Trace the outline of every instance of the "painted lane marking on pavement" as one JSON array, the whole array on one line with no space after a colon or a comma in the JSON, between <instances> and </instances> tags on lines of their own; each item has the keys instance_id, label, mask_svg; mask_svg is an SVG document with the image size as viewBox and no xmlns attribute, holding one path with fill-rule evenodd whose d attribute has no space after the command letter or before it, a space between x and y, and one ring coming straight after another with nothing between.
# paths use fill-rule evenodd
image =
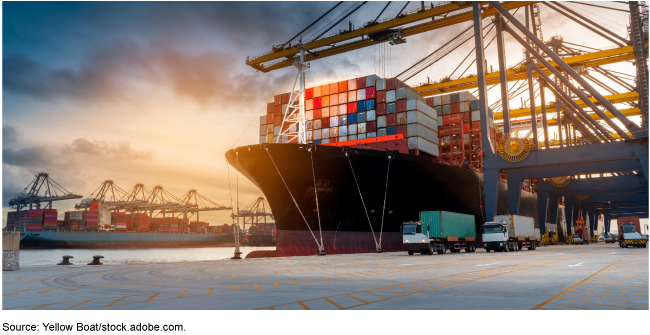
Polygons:
<instances>
[{"instance_id":1,"label":"painted lane marking on pavement","mask_svg":"<svg viewBox=\"0 0 650 335\"><path fill-rule=\"evenodd\" d=\"M495 263L485 264L475 265L478 266L488 266L501 263L503 262L497 262Z\"/></svg>"},{"instance_id":2,"label":"painted lane marking on pavement","mask_svg":"<svg viewBox=\"0 0 650 335\"><path fill-rule=\"evenodd\" d=\"M568 265L568 267L575 267L582 266L582 264L586 263L584 262L580 262L580 263L572 265Z\"/></svg>"}]
</instances>

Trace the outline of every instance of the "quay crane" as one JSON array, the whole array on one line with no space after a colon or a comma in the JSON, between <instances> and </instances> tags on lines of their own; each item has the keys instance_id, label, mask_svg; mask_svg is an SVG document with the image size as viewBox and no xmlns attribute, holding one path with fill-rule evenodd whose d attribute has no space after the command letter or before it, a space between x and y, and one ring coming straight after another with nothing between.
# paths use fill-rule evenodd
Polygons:
<instances>
[{"instance_id":1,"label":"quay crane","mask_svg":"<svg viewBox=\"0 0 650 335\"><path fill-rule=\"evenodd\" d=\"M19 212L24 208L29 206L30 211L35 204L36 209L41 209L41 203L47 203L44 208L48 208L52 209L52 202L55 201L79 199L83 196L68 191L50 177L48 173L42 172L35 175L34 179L21 193L15 194L13 198L9 200L9 206L15 208Z\"/></svg>"}]
</instances>

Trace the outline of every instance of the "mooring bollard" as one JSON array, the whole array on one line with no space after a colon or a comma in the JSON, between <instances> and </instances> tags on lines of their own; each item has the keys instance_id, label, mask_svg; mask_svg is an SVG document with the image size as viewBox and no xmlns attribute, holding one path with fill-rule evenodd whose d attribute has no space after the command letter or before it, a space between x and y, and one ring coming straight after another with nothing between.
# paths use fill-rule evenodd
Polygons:
<instances>
[{"instance_id":1,"label":"mooring bollard","mask_svg":"<svg viewBox=\"0 0 650 335\"><path fill-rule=\"evenodd\" d=\"M87 264L88 265L102 265L104 264L100 262L100 259L105 258L102 256L96 255L98 256L93 256L93 260L92 262Z\"/></svg>"},{"instance_id":2,"label":"mooring bollard","mask_svg":"<svg viewBox=\"0 0 650 335\"><path fill-rule=\"evenodd\" d=\"M63 260L59 263L56 264L58 265L73 265L69 260L70 258L74 258L73 256L65 255L64 257L63 255Z\"/></svg>"},{"instance_id":3,"label":"mooring bollard","mask_svg":"<svg viewBox=\"0 0 650 335\"><path fill-rule=\"evenodd\" d=\"M3 232L2 253L2 267L3 271L14 271L19 270L19 258L20 232L7 232Z\"/></svg>"}]
</instances>

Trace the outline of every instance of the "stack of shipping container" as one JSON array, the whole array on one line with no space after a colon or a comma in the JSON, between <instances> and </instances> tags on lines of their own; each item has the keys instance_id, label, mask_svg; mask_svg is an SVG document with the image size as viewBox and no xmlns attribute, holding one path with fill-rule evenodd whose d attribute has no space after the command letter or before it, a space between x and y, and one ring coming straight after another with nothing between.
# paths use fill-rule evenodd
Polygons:
<instances>
[{"instance_id":1,"label":"stack of shipping container","mask_svg":"<svg viewBox=\"0 0 650 335\"><path fill-rule=\"evenodd\" d=\"M383 79L375 75L308 88L305 92L306 137L308 143L326 144L398 134L402 134L406 139L409 149L418 154L421 152L438 157L439 153L438 146L438 118L435 109L427 105L425 99L409 86L395 78ZM282 125L283 117L287 110L290 93L274 96L274 102L267 104L267 114L260 117L260 143L270 143L279 142L281 127L294 131L289 124Z\"/></svg>"},{"instance_id":2,"label":"stack of shipping container","mask_svg":"<svg viewBox=\"0 0 650 335\"><path fill-rule=\"evenodd\" d=\"M165 226L165 230L166 232L177 233L179 232L179 221L180 219L176 217L166 217L164 218Z\"/></svg>"},{"instance_id":3,"label":"stack of shipping container","mask_svg":"<svg viewBox=\"0 0 650 335\"><path fill-rule=\"evenodd\" d=\"M86 229L80 229L80 227L82 228L85 226L82 224L83 212L84 211L72 211L68 212L65 212L64 219L64 230L75 231L84 230Z\"/></svg>"},{"instance_id":4,"label":"stack of shipping container","mask_svg":"<svg viewBox=\"0 0 650 335\"><path fill-rule=\"evenodd\" d=\"M95 210L90 210L88 211L84 211L82 215L82 220L85 224L85 230L88 231L98 231L99 229L99 211Z\"/></svg>"},{"instance_id":5,"label":"stack of shipping container","mask_svg":"<svg viewBox=\"0 0 650 335\"><path fill-rule=\"evenodd\" d=\"M127 214L124 212L115 212L111 213L111 222L114 226L115 227L115 231L128 231L127 220Z\"/></svg>"},{"instance_id":6,"label":"stack of shipping container","mask_svg":"<svg viewBox=\"0 0 650 335\"><path fill-rule=\"evenodd\" d=\"M18 231L22 231L24 227L28 227L29 215L28 211L21 211L19 212L16 211L12 212L8 212L7 223L7 231L11 231L15 230Z\"/></svg>"},{"instance_id":7,"label":"stack of shipping container","mask_svg":"<svg viewBox=\"0 0 650 335\"><path fill-rule=\"evenodd\" d=\"M148 215L139 213L134 213L132 215L128 215L129 220L132 216L132 222L130 231L143 232L147 232L152 231L151 226L152 228L151 221Z\"/></svg>"},{"instance_id":8,"label":"stack of shipping container","mask_svg":"<svg viewBox=\"0 0 650 335\"><path fill-rule=\"evenodd\" d=\"M479 101L474 95L465 91L443 95L435 96L426 99L427 104L435 108L438 115L438 133L440 137L440 158L443 163L456 166L462 166L466 160L476 170L482 169L482 155L480 155L482 147L480 128L480 120ZM495 136L493 114L492 110L488 108L489 118L488 116L489 133L494 143Z\"/></svg>"},{"instance_id":9,"label":"stack of shipping container","mask_svg":"<svg viewBox=\"0 0 650 335\"><path fill-rule=\"evenodd\" d=\"M190 232L190 223L189 219L180 219L179 222L179 232L188 233Z\"/></svg>"},{"instance_id":10,"label":"stack of shipping container","mask_svg":"<svg viewBox=\"0 0 650 335\"><path fill-rule=\"evenodd\" d=\"M29 231L42 231L43 229L43 222L44 214L43 210L27 210L28 214L27 229Z\"/></svg>"},{"instance_id":11,"label":"stack of shipping container","mask_svg":"<svg viewBox=\"0 0 650 335\"><path fill-rule=\"evenodd\" d=\"M43 212L44 213L43 218L43 229L48 230L57 230L58 228L57 219L58 215L56 209L44 209Z\"/></svg>"}]
</instances>

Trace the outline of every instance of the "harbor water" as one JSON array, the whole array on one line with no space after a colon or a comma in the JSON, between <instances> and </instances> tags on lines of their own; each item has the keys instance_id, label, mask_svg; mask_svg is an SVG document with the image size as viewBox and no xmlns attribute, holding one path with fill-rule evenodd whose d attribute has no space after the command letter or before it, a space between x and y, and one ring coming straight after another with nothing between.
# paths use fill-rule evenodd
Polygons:
<instances>
[{"instance_id":1,"label":"harbor water","mask_svg":"<svg viewBox=\"0 0 650 335\"><path fill-rule=\"evenodd\" d=\"M91 262L94 255L99 255L104 256L103 263L108 264L158 263L167 262L197 261L210 260L221 260L229 258L234 255L234 247L212 247L210 248L163 248L141 249L34 249L20 250L20 266L29 266L54 265L62 261L62 256L69 255L75 257L70 261L74 264L85 264ZM249 253L256 250L275 250L275 247L239 247L243 258Z\"/></svg>"}]
</instances>

